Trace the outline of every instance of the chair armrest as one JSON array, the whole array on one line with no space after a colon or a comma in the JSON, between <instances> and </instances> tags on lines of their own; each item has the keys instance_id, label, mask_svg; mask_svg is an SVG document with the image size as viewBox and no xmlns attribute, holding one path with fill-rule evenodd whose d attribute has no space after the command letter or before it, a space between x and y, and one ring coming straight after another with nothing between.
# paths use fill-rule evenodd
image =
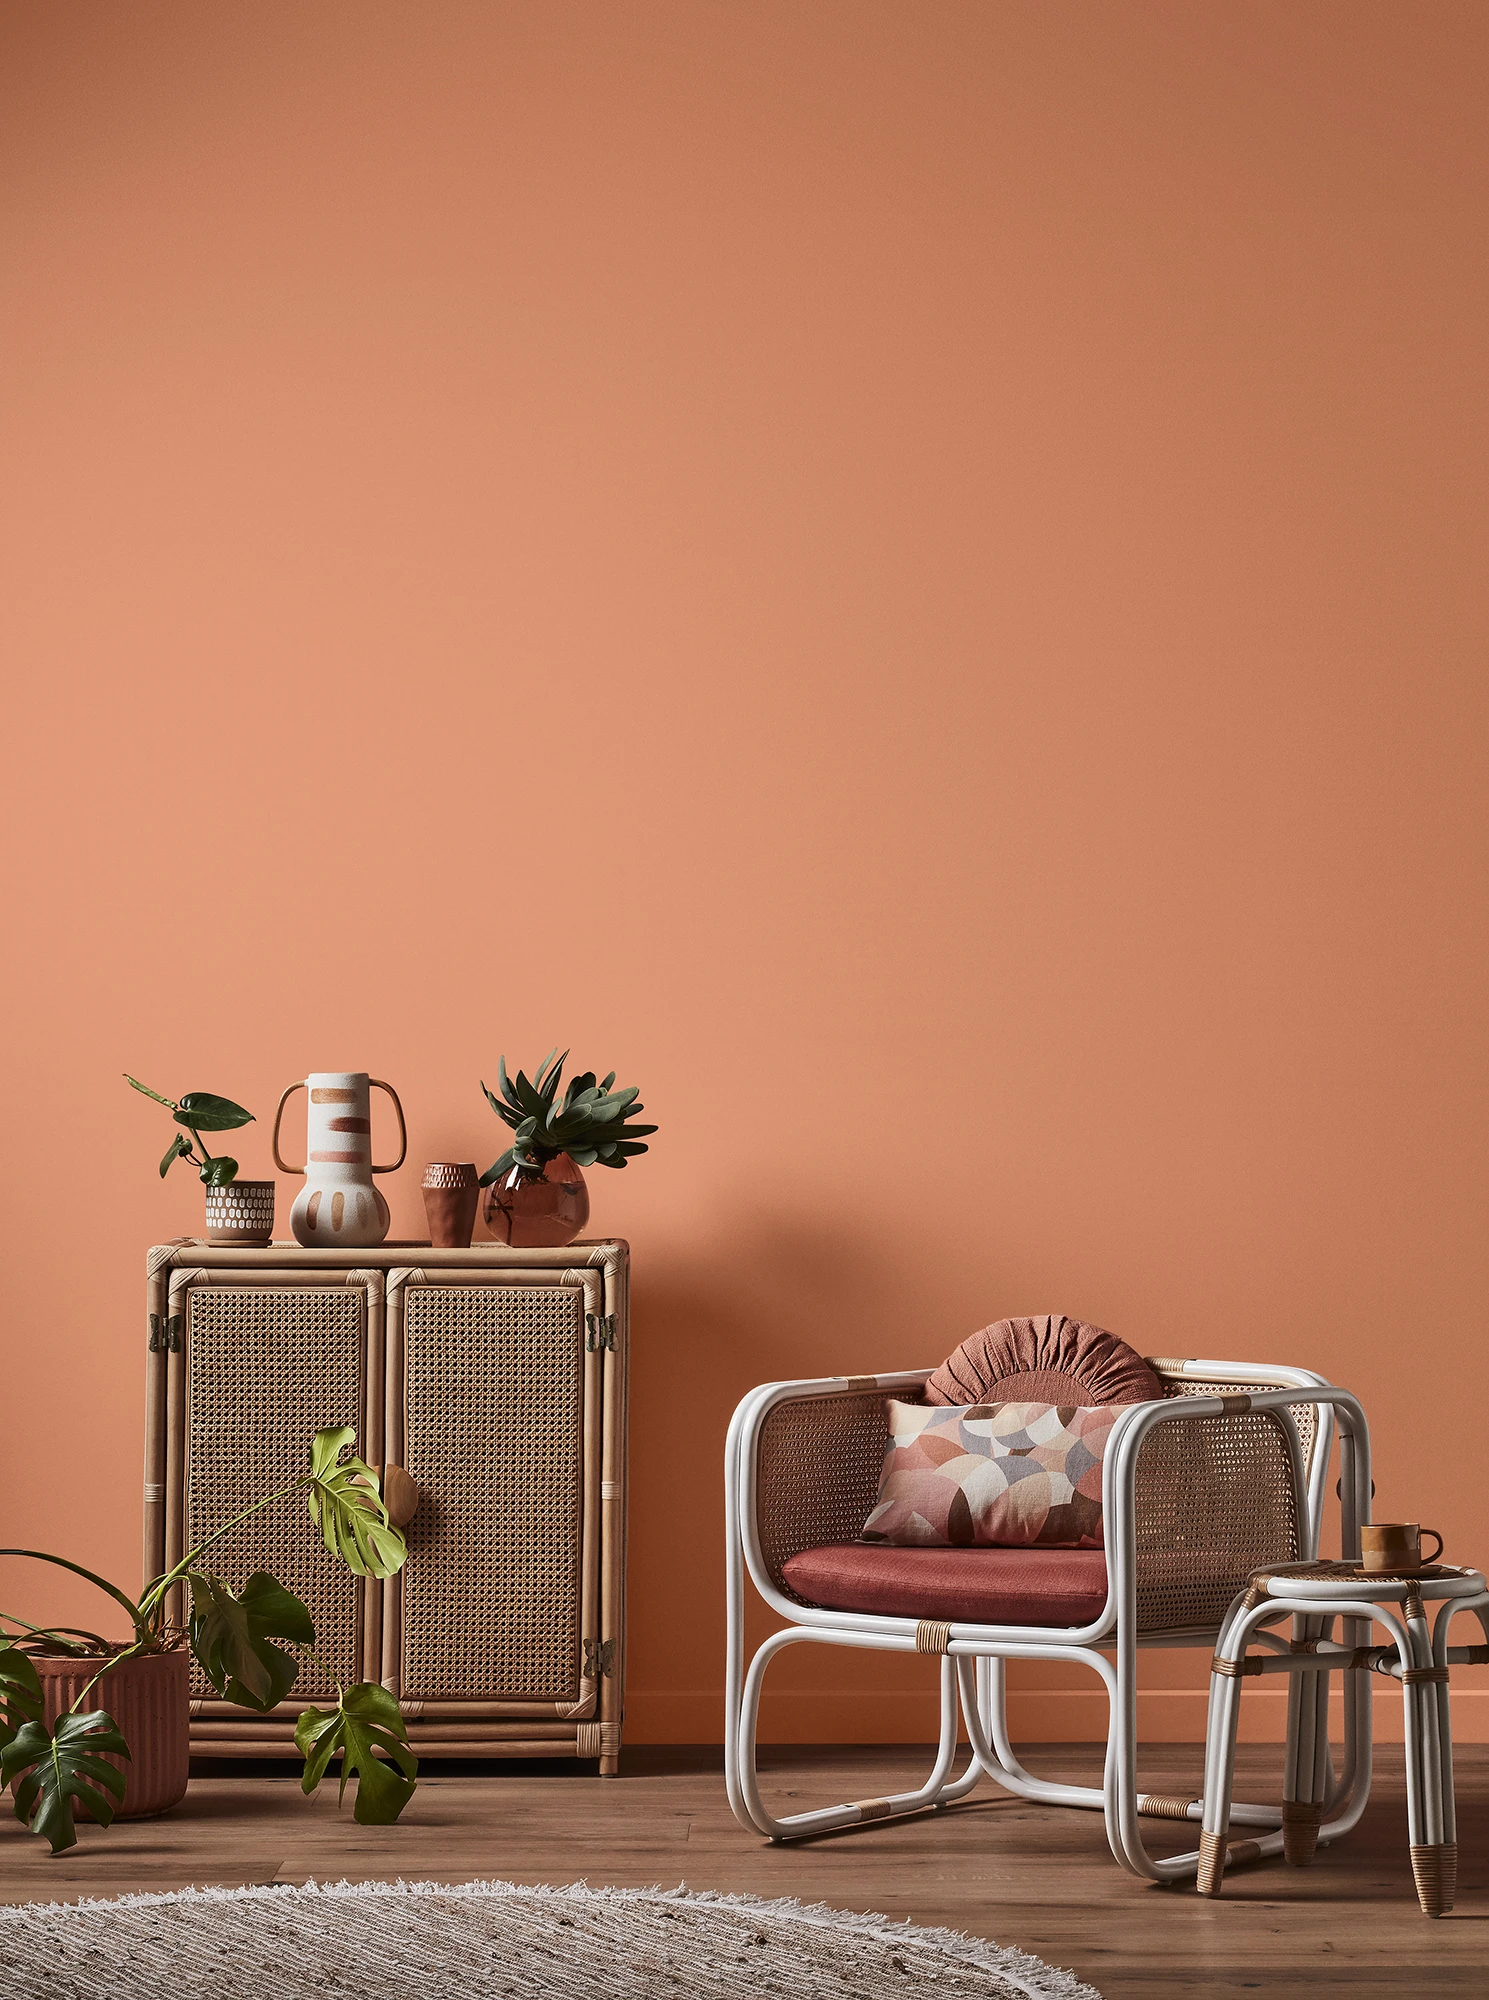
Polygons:
<instances>
[{"instance_id":1,"label":"chair armrest","mask_svg":"<svg viewBox=\"0 0 1489 2000\"><path fill-rule=\"evenodd\" d=\"M1313 1554L1317 1539L1298 1433L1288 1406L1313 1405L1335 1412L1342 1437L1345 1548L1358 1550L1358 1521L1368 1515L1369 1445L1363 1410L1348 1392L1317 1383L1255 1392L1202 1395L1134 1405L1118 1418L1107 1446L1103 1496L1112 1603L1138 1634L1214 1629L1252 1570L1273 1562L1303 1559Z\"/></svg>"},{"instance_id":2,"label":"chair armrest","mask_svg":"<svg viewBox=\"0 0 1489 2000\"><path fill-rule=\"evenodd\" d=\"M734 1414L726 1457L726 1486L731 1538L737 1537L757 1587L796 1598L781 1576L787 1561L801 1550L857 1538L874 1503L889 1437L884 1401L891 1395L917 1396L931 1372L930 1368L869 1376L821 1378L765 1385L745 1397Z\"/></svg>"}]
</instances>

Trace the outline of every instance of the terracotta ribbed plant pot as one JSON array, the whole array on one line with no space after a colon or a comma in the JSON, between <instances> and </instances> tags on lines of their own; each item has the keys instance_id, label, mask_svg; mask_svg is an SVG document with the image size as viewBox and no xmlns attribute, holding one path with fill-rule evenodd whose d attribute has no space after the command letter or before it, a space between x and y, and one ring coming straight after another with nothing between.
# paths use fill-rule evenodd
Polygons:
<instances>
[{"instance_id":1,"label":"terracotta ribbed plant pot","mask_svg":"<svg viewBox=\"0 0 1489 2000\"><path fill-rule=\"evenodd\" d=\"M473 1162L454 1163L436 1162L426 1166L421 1184L432 1247L470 1247L480 1196L478 1172Z\"/></svg>"},{"instance_id":2,"label":"terracotta ribbed plant pot","mask_svg":"<svg viewBox=\"0 0 1489 2000\"><path fill-rule=\"evenodd\" d=\"M571 1242L589 1220L589 1194L581 1171L567 1155L561 1152L538 1169L517 1166L487 1189L482 1216L495 1240L519 1248L556 1247Z\"/></svg>"},{"instance_id":3,"label":"terracotta ribbed plant pot","mask_svg":"<svg viewBox=\"0 0 1489 2000\"><path fill-rule=\"evenodd\" d=\"M83 1712L102 1709L112 1716L132 1751L129 1763L113 1755L105 1759L126 1773L126 1796L116 1818L135 1818L161 1814L177 1804L186 1793L189 1775L189 1657L185 1649L168 1653L135 1656L109 1671L84 1699ZM101 1658L40 1657L32 1658L43 1689L45 1719L50 1726L67 1710L104 1662ZM78 1819L93 1818L81 1805L74 1810Z\"/></svg>"}]
</instances>

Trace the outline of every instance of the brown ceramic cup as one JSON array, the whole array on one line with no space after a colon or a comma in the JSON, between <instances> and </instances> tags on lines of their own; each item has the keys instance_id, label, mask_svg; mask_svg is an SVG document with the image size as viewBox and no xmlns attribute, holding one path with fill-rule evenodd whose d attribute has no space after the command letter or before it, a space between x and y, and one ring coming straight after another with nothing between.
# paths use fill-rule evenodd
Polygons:
<instances>
[{"instance_id":1,"label":"brown ceramic cup","mask_svg":"<svg viewBox=\"0 0 1489 2000\"><path fill-rule=\"evenodd\" d=\"M470 1246L480 1196L479 1179L474 1162L452 1163L429 1163L424 1172L422 1188L432 1247L465 1248Z\"/></svg>"},{"instance_id":2,"label":"brown ceramic cup","mask_svg":"<svg viewBox=\"0 0 1489 2000\"><path fill-rule=\"evenodd\" d=\"M1430 1565L1442 1555L1443 1539L1438 1532L1415 1523L1374 1523L1361 1525L1362 1568L1368 1572L1395 1572L1407 1574L1420 1570L1424 1565L1421 1544L1422 1534L1431 1535L1438 1546L1426 1560Z\"/></svg>"}]
</instances>

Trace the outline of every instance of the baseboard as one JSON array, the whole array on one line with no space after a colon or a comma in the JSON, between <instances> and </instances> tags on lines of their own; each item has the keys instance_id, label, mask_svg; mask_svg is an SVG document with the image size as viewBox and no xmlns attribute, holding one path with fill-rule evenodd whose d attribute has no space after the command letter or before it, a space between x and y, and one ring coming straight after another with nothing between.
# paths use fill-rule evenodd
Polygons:
<instances>
[{"instance_id":1,"label":"baseboard","mask_svg":"<svg viewBox=\"0 0 1489 2000\"><path fill-rule=\"evenodd\" d=\"M765 1693L759 1734L761 1743L896 1743L934 1740L938 1726L936 1697L918 1692ZM708 1691L665 1693L627 1691L624 1740L636 1744L708 1743L722 1741L723 1693ZM1106 1700L1100 1690L1012 1691L1009 1696L1009 1726L1015 1740L1029 1742L1103 1741L1106 1733ZM1208 1694L1201 1689L1139 1691L1138 1718L1140 1739L1150 1742L1203 1742ZM1240 1739L1249 1742L1281 1742L1285 1739L1287 1694L1282 1688L1246 1688L1242 1701ZM1452 1717L1455 1742L1489 1743L1489 1690L1469 1689L1452 1693ZM1404 1740L1400 1694L1382 1682L1373 1682L1375 1739L1386 1744ZM1342 1728L1342 1695L1335 1690L1331 1734L1339 1742Z\"/></svg>"}]
</instances>

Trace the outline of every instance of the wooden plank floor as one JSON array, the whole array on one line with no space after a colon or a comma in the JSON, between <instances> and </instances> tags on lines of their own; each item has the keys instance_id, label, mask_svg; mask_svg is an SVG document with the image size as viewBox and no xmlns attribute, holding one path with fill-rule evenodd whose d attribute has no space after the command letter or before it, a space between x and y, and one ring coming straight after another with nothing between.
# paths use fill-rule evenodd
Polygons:
<instances>
[{"instance_id":1,"label":"wooden plank floor","mask_svg":"<svg viewBox=\"0 0 1489 2000\"><path fill-rule=\"evenodd\" d=\"M284 1767L202 1766L183 1805L165 1818L83 1831L79 1847L56 1861L6 1813L0 1819L0 1901L62 1899L182 1886L400 1877L672 1885L799 1897L978 1933L1073 1968L1110 2000L1204 2000L1260 1992L1275 2000L1326 1993L1420 1999L1489 1994L1489 1749L1458 1751L1460 1887L1456 1911L1435 1923L1418 1915L1408 1862L1400 1750L1378 1750L1377 1785L1362 1827L1305 1871L1272 1862L1235 1873L1222 1900L1141 1884L1116 1868L1097 1814L1028 1807L985 1784L965 1806L792 1847L771 1847L736 1826L725 1801L716 1750L628 1750L619 1779L599 1780L577 1766L428 1766L418 1794L397 1829L362 1829L337 1809L332 1785L308 1802ZM767 1791L792 1810L909 1787L923 1776L924 1753L880 1748L769 1750ZM1178 1745L1145 1752L1142 1779L1153 1790L1193 1793L1199 1749ZM1099 1752L1082 1745L1029 1752L1032 1769L1077 1781L1099 1780ZM1241 1796L1276 1797L1277 1751L1243 1747ZM1177 1851L1176 1827L1146 1821L1155 1851Z\"/></svg>"}]
</instances>

